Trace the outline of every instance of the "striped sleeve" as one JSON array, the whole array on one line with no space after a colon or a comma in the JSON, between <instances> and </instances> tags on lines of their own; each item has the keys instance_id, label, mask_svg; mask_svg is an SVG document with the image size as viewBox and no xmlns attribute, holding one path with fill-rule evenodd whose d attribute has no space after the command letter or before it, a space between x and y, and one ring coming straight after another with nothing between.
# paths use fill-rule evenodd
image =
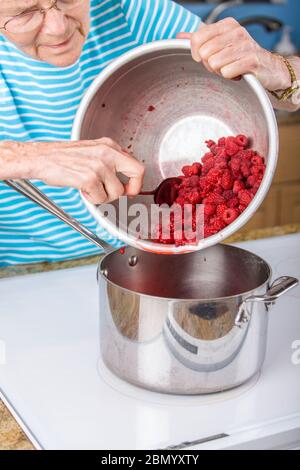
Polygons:
<instances>
[{"instance_id":1,"label":"striped sleeve","mask_svg":"<svg viewBox=\"0 0 300 470\"><path fill-rule=\"evenodd\" d=\"M200 18L175 2L168 0L122 0L122 4L126 18L132 33L140 44L157 40L175 38L177 33L181 31L192 32L197 31L201 22Z\"/></svg>"}]
</instances>

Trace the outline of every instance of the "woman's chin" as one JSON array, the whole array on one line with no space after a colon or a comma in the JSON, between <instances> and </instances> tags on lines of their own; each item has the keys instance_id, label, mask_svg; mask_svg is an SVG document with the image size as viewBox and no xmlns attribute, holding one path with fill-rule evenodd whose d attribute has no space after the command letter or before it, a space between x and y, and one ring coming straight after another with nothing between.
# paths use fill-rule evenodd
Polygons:
<instances>
[{"instance_id":1,"label":"woman's chin","mask_svg":"<svg viewBox=\"0 0 300 470\"><path fill-rule=\"evenodd\" d=\"M84 43L84 38L78 38L79 35L75 34L68 43L61 46L55 46L53 47L49 46L39 48L38 53L39 59L52 65L59 67L66 67L70 66L76 62L79 58L81 54Z\"/></svg>"},{"instance_id":2,"label":"woman's chin","mask_svg":"<svg viewBox=\"0 0 300 470\"><path fill-rule=\"evenodd\" d=\"M80 53L75 54L74 52L73 54L69 54L65 56L64 55L60 56L54 56L40 57L41 60L48 63L49 64L58 67L67 67L72 65L79 59L80 55Z\"/></svg>"}]
</instances>

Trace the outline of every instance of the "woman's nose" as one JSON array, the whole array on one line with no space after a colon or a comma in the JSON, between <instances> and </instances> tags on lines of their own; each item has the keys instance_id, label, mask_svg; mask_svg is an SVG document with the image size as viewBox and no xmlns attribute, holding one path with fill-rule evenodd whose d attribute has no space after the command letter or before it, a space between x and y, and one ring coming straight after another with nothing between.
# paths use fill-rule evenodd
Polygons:
<instances>
[{"instance_id":1,"label":"woman's nose","mask_svg":"<svg viewBox=\"0 0 300 470\"><path fill-rule=\"evenodd\" d=\"M67 19L63 12L60 11L54 8L53 8L47 12L46 11L42 29L42 33L50 35L60 36L64 34L68 28L67 27L68 20Z\"/></svg>"}]
</instances>

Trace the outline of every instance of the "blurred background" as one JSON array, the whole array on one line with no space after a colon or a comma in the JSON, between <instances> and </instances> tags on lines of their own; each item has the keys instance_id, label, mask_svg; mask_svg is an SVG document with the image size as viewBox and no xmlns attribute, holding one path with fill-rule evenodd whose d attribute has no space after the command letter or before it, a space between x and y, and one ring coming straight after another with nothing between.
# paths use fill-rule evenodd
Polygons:
<instances>
[{"instance_id":1,"label":"blurred background","mask_svg":"<svg viewBox=\"0 0 300 470\"><path fill-rule=\"evenodd\" d=\"M228 16L233 17L246 27L251 36L263 47L269 50L281 53L283 55L300 55L300 0L276 0L264 1L242 0L214 1L208 0L176 1L181 4L202 18L204 22L212 23ZM267 197L260 209L242 231L246 232L258 229L274 227L281 227L287 225L300 225L300 112L294 113L276 112L279 127L280 141L280 149L279 162L274 181Z\"/></svg>"}]
</instances>

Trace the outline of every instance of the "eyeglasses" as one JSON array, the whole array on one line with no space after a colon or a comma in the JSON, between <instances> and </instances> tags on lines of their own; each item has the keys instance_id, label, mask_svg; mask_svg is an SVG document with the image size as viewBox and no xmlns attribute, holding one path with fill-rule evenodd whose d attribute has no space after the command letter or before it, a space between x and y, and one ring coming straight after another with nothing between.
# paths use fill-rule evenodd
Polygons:
<instances>
[{"instance_id":1,"label":"eyeglasses","mask_svg":"<svg viewBox=\"0 0 300 470\"><path fill-rule=\"evenodd\" d=\"M20 34L32 32L39 29L42 25L46 15L49 10L53 9L67 13L70 11L75 9L83 4L86 0L54 0L49 8L39 9L37 8L20 14L13 17L6 22L3 27L0 27L0 30L6 30L7 32Z\"/></svg>"}]
</instances>

